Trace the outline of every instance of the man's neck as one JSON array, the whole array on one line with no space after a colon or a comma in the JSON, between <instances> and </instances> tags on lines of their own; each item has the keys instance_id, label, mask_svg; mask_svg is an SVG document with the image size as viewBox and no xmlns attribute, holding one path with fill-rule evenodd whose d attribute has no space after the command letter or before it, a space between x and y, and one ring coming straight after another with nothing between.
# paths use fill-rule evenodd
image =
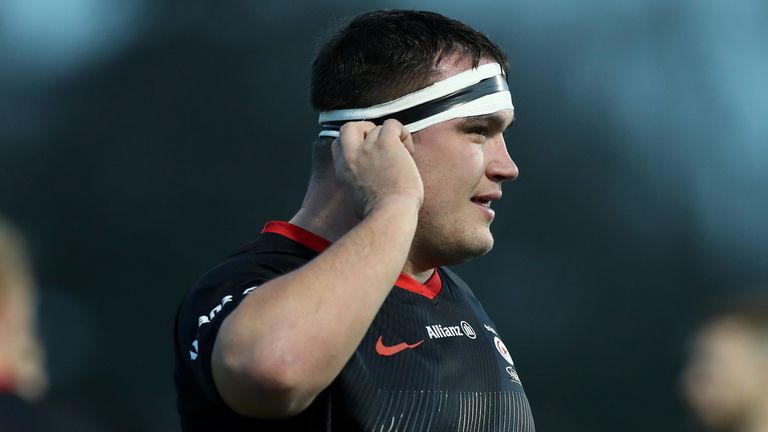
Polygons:
<instances>
[{"instance_id":1,"label":"man's neck","mask_svg":"<svg viewBox=\"0 0 768 432\"><path fill-rule=\"evenodd\" d=\"M289 222L318 235L332 242L337 240L359 223L360 219L356 214L353 201L344 187L334 180L313 177L310 181L301 209L291 218Z\"/></svg>"},{"instance_id":2,"label":"man's neck","mask_svg":"<svg viewBox=\"0 0 768 432\"><path fill-rule=\"evenodd\" d=\"M435 268L433 267L422 267L415 265L409 258L404 265L403 272L414 278L414 279L423 284L433 275Z\"/></svg>"},{"instance_id":3,"label":"man's neck","mask_svg":"<svg viewBox=\"0 0 768 432\"><path fill-rule=\"evenodd\" d=\"M342 186L331 181L325 181L313 179L310 183L301 208L289 221L291 223L307 230L332 242L336 241L361 222L355 211L354 203L348 193ZM434 271L434 266L420 265L409 257L406 261L402 271L421 283L426 282L432 275Z\"/></svg>"}]
</instances>

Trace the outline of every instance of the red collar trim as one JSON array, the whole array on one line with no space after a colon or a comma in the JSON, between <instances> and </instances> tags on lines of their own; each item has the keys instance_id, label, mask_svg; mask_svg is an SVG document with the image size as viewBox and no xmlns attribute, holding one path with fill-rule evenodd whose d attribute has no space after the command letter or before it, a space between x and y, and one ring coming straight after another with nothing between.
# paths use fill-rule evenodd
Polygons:
<instances>
[{"instance_id":1,"label":"red collar trim","mask_svg":"<svg viewBox=\"0 0 768 432\"><path fill-rule=\"evenodd\" d=\"M330 246L331 242L309 231L288 222L282 221L270 221L263 228L262 233L274 233L282 235L315 251L321 253ZM423 296L432 300L442 291L442 281L436 268L432 275L423 285L407 274L401 273L396 282L395 286Z\"/></svg>"},{"instance_id":2,"label":"red collar trim","mask_svg":"<svg viewBox=\"0 0 768 432\"><path fill-rule=\"evenodd\" d=\"M291 223L282 221L269 221L262 230L262 233L274 233L282 235L313 250L318 253L322 252L330 246L331 242L311 232Z\"/></svg>"},{"instance_id":3,"label":"red collar trim","mask_svg":"<svg viewBox=\"0 0 768 432\"><path fill-rule=\"evenodd\" d=\"M433 300L442 291L442 280L436 267L432 274L424 284L422 284L406 273L401 273L394 285L423 296Z\"/></svg>"}]
</instances>

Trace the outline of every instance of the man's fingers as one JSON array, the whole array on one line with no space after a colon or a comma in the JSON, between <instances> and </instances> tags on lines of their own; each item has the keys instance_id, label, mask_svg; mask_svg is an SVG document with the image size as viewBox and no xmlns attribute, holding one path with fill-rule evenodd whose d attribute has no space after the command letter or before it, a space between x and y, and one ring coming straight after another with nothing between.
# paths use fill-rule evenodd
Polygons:
<instances>
[{"instance_id":1,"label":"man's fingers","mask_svg":"<svg viewBox=\"0 0 768 432\"><path fill-rule=\"evenodd\" d=\"M412 156L415 150L410 132L398 121L394 119L388 119L380 127L369 121L351 122L345 123L340 129L340 133L332 148L334 159L338 161L347 160L347 163L357 158L362 146L372 146L366 152L376 148L380 151L397 144L403 145Z\"/></svg>"},{"instance_id":2,"label":"man's fingers","mask_svg":"<svg viewBox=\"0 0 768 432\"><path fill-rule=\"evenodd\" d=\"M371 129L366 132L365 142L372 143L376 143L379 139L381 134L382 128L381 126L375 126L375 127Z\"/></svg>"},{"instance_id":3,"label":"man's fingers","mask_svg":"<svg viewBox=\"0 0 768 432\"><path fill-rule=\"evenodd\" d=\"M415 153L415 147L413 141L412 136L408 130L404 127L402 128L408 133L404 136L401 135L401 140L403 144L410 154L412 157Z\"/></svg>"},{"instance_id":4,"label":"man's fingers","mask_svg":"<svg viewBox=\"0 0 768 432\"><path fill-rule=\"evenodd\" d=\"M357 121L355 122L348 122L342 125L339 132L339 136L342 140L347 139L353 140L355 142L361 142L366 139L368 133L377 126L374 123L366 121Z\"/></svg>"},{"instance_id":5,"label":"man's fingers","mask_svg":"<svg viewBox=\"0 0 768 432\"><path fill-rule=\"evenodd\" d=\"M387 119L382 126L382 139L396 139L403 144L412 156L415 150L410 133L407 128L398 121L394 119Z\"/></svg>"},{"instance_id":6,"label":"man's fingers","mask_svg":"<svg viewBox=\"0 0 768 432\"><path fill-rule=\"evenodd\" d=\"M349 122L342 125L339 132L339 136L337 139L339 147L333 154L334 160L344 160L350 157L356 155L359 148L364 142L372 139L376 140L378 136L378 131L380 127L371 122L363 121L359 122Z\"/></svg>"},{"instance_id":7,"label":"man's fingers","mask_svg":"<svg viewBox=\"0 0 768 432\"><path fill-rule=\"evenodd\" d=\"M332 144L332 154L337 174L345 178L350 168L350 163L358 158L360 146L366 141L371 140L375 141L378 137L380 127L371 122L362 121L364 122L349 122L342 125L340 129L338 138L336 138Z\"/></svg>"}]
</instances>

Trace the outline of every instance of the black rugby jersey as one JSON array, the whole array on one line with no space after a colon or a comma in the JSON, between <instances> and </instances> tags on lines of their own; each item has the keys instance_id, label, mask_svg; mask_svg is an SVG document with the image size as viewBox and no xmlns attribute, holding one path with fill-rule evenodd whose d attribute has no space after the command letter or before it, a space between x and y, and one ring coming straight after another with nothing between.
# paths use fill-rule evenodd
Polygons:
<instances>
[{"instance_id":1,"label":"black rugby jersey","mask_svg":"<svg viewBox=\"0 0 768 432\"><path fill-rule=\"evenodd\" d=\"M257 240L225 259L202 277L184 299L177 314L175 326L175 381L178 398L177 403L183 431L282 431L289 430L314 431L502 431L531 432L535 430L530 408L512 358L497 332L495 326L469 288L458 276L444 268L438 268L424 285L402 273L358 347L337 378L301 414L282 420L255 419L238 415L223 403L215 388L210 367L211 353L216 334L225 316L233 310L246 295L265 282L295 269L309 261L329 245L328 241L287 222L269 222ZM359 289L366 289L363 279Z\"/></svg>"}]
</instances>

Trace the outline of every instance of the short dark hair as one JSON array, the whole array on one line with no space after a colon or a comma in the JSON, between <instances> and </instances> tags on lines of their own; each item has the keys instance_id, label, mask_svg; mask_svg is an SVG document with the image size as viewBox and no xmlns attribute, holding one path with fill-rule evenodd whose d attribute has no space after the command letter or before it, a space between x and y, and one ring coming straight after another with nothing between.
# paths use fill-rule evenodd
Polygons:
<instances>
[{"instance_id":1,"label":"short dark hair","mask_svg":"<svg viewBox=\"0 0 768 432\"><path fill-rule=\"evenodd\" d=\"M311 82L311 106L318 111L366 107L391 100L427 86L433 83L437 64L445 57L454 54L465 54L473 60L473 68L477 66L482 58L488 58L500 63L506 74L507 58L503 51L483 34L460 22L433 12L401 10L380 10L359 15L321 47L313 63Z\"/></svg>"}]
</instances>

